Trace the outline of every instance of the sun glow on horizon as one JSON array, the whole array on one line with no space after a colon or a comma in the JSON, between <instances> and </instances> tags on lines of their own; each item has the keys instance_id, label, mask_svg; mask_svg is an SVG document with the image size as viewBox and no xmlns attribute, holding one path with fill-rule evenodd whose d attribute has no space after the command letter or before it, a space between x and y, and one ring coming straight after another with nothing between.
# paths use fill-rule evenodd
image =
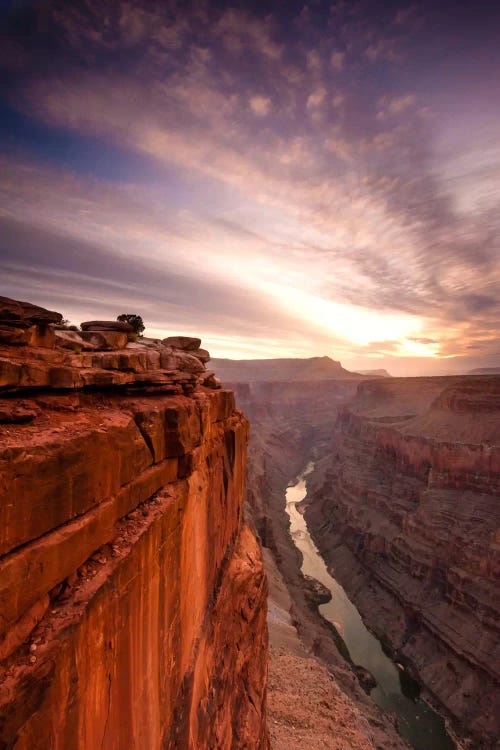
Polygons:
<instances>
[{"instance_id":1,"label":"sun glow on horizon","mask_svg":"<svg viewBox=\"0 0 500 750\"><path fill-rule=\"evenodd\" d=\"M302 319L312 323L319 328L344 341L352 344L364 346L380 341L394 342L420 335L422 328L422 320L414 316L404 315L390 312L386 313L359 306L327 300L299 289L290 290L278 287L279 302L286 307L289 312Z\"/></svg>"}]
</instances>

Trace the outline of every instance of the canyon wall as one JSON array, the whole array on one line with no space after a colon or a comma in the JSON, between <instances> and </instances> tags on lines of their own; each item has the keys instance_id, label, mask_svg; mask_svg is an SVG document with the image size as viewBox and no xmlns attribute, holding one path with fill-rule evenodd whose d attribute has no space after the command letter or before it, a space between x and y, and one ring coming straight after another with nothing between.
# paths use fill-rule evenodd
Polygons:
<instances>
[{"instance_id":1,"label":"canyon wall","mask_svg":"<svg viewBox=\"0 0 500 750\"><path fill-rule=\"evenodd\" d=\"M451 716L462 733L473 737L473 748L498 748L500 732L500 646L499 631L500 615L500 378L496 377L387 379L360 383L355 399L339 412L330 454L319 461L309 483L306 517L317 544L334 574L356 603L366 622L423 684L425 695Z\"/></svg>"},{"instance_id":2,"label":"canyon wall","mask_svg":"<svg viewBox=\"0 0 500 750\"><path fill-rule=\"evenodd\" d=\"M0 309L0 744L1 750L82 750L267 749L266 706L267 660L266 600L267 584L258 544L243 516L243 501L248 421L236 407L232 391L223 389L201 362L208 357L186 338L165 343L117 336L111 325L94 326L89 336L58 334L60 315L3 299Z\"/></svg>"},{"instance_id":3,"label":"canyon wall","mask_svg":"<svg viewBox=\"0 0 500 750\"><path fill-rule=\"evenodd\" d=\"M409 747L396 731L393 720L381 711L363 689L345 654L334 630L318 612L318 600L300 571L302 558L289 533L289 519L285 509L285 493L288 485L312 459L317 459L330 449L332 428L342 404L354 396L359 379L330 379L306 382L290 378L285 381L253 381L232 383L239 404L251 420L251 438L249 451L247 496L249 512L255 523L263 547L264 559L270 586L268 621L271 647L269 671L270 675L269 711L271 737L277 750L301 747L376 750L403 750ZM245 375L244 363L237 362L240 374ZM224 377L225 368L216 371Z\"/></svg>"},{"instance_id":4,"label":"canyon wall","mask_svg":"<svg viewBox=\"0 0 500 750\"><path fill-rule=\"evenodd\" d=\"M339 407L355 394L358 380L329 380L310 382L277 381L233 382L228 385L234 390L238 403L250 420L252 427L248 459L248 475L247 498L251 514L263 544L271 549L277 560L290 555L298 561L298 554L288 532L288 517L284 510L284 493L289 482L304 469L309 460L327 451L330 445L332 426L336 419Z\"/></svg>"}]
</instances>

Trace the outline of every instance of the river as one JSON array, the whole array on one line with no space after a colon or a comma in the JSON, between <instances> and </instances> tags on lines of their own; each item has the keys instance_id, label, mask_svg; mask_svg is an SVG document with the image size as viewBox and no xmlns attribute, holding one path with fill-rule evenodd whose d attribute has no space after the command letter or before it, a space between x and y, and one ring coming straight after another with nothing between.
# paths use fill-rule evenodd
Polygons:
<instances>
[{"instance_id":1,"label":"river","mask_svg":"<svg viewBox=\"0 0 500 750\"><path fill-rule=\"evenodd\" d=\"M417 750L455 750L456 746L447 732L443 718L418 696L418 685L387 656L377 638L367 629L358 611L340 584L329 574L326 565L309 533L305 519L295 506L306 497L306 476L313 471L314 466L311 462L293 485L286 490L286 510L290 519L290 531L293 541L303 555L302 572L318 580L331 591L332 597L330 602L320 605L319 610L322 616L333 624L344 643L354 664L362 666L370 672L378 683L369 694L380 707L397 715L399 732Z\"/></svg>"}]
</instances>

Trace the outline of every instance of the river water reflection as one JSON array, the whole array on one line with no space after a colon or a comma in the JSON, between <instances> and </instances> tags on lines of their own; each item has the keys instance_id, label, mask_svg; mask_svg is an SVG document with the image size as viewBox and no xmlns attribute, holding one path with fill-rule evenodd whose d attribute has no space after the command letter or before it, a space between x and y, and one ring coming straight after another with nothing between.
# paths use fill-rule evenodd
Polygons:
<instances>
[{"instance_id":1,"label":"river water reflection","mask_svg":"<svg viewBox=\"0 0 500 750\"><path fill-rule=\"evenodd\" d=\"M322 558L310 535L303 515L297 510L296 505L304 499L306 494L306 477L315 467L311 462L292 487L288 488L286 494L286 509L290 519L290 532L293 540L303 557L302 572L318 580L332 592L332 601L319 606L320 614L332 623L343 640L353 662L367 669L375 678L378 684L371 690L370 695L380 707L397 714L400 734L407 739L416 750L455 750L456 746L447 732L443 719L424 701L416 695L412 681L384 652L379 641L365 626L359 613L340 584L330 575Z\"/></svg>"}]
</instances>

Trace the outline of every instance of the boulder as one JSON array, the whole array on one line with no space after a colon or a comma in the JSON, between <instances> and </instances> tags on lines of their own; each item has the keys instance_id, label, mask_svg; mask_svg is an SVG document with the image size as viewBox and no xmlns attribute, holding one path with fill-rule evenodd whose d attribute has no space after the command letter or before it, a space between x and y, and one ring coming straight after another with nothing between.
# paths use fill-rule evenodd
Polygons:
<instances>
[{"instance_id":1,"label":"boulder","mask_svg":"<svg viewBox=\"0 0 500 750\"><path fill-rule=\"evenodd\" d=\"M173 356L175 360L176 369L193 373L200 373L205 371L205 368L199 359L186 351L177 350L179 351L174 352Z\"/></svg>"},{"instance_id":2,"label":"boulder","mask_svg":"<svg viewBox=\"0 0 500 750\"><path fill-rule=\"evenodd\" d=\"M323 583L313 577L308 575L304 575L305 591L306 598L316 606L329 602L332 598L332 593Z\"/></svg>"},{"instance_id":3,"label":"boulder","mask_svg":"<svg viewBox=\"0 0 500 750\"><path fill-rule=\"evenodd\" d=\"M24 328L0 323L0 342L11 345L25 345L30 342L31 334L29 328Z\"/></svg>"},{"instance_id":4,"label":"boulder","mask_svg":"<svg viewBox=\"0 0 500 750\"><path fill-rule=\"evenodd\" d=\"M83 350L94 350L98 348L95 345L87 341L85 341L79 333L73 331L56 329L55 332L56 345L60 347L72 350L78 353Z\"/></svg>"},{"instance_id":5,"label":"boulder","mask_svg":"<svg viewBox=\"0 0 500 750\"><path fill-rule=\"evenodd\" d=\"M80 335L83 340L93 345L97 350L120 350L126 348L128 341L128 333L112 330L103 330L83 330Z\"/></svg>"},{"instance_id":6,"label":"boulder","mask_svg":"<svg viewBox=\"0 0 500 750\"><path fill-rule=\"evenodd\" d=\"M22 424L31 422L36 418L37 413L34 409L25 407L21 405L11 404L9 402L0 405L0 424Z\"/></svg>"},{"instance_id":7,"label":"boulder","mask_svg":"<svg viewBox=\"0 0 500 750\"><path fill-rule=\"evenodd\" d=\"M173 370L177 369L177 362L175 354L173 349L165 347L163 347L163 351L160 351L161 368L169 370Z\"/></svg>"},{"instance_id":8,"label":"boulder","mask_svg":"<svg viewBox=\"0 0 500 750\"><path fill-rule=\"evenodd\" d=\"M51 323L61 323L63 315L46 309L30 303L15 300L0 296L0 325L4 324L22 328L28 328L35 324L47 325Z\"/></svg>"},{"instance_id":9,"label":"boulder","mask_svg":"<svg viewBox=\"0 0 500 750\"><path fill-rule=\"evenodd\" d=\"M126 333L134 333L132 326L127 321L121 321L115 320L113 321L88 321L81 324L82 331L116 331Z\"/></svg>"},{"instance_id":10,"label":"boulder","mask_svg":"<svg viewBox=\"0 0 500 750\"><path fill-rule=\"evenodd\" d=\"M377 684L377 680L370 671L362 666L358 665L354 665L354 671L364 691L369 695L371 691Z\"/></svg>"},{"instance_id":11,"label":"boulder","mask_svg":"<svg viewBox=\"0 0 500 750\"><path fill-rule=\"evenodd\" d=\"M184 336L171 336L163 339L162 343L167 346L172 347L183 350L188 351L198 350L201 344L201 339L192 337Z\"/></svg>"},{"instance_id":12,"label":"boulder","mask_svg":"<svg viewBox=\"0 0 500 750\"><path fill-rule=\"evenodd\" d=\"M19 326L0 323L0 342L12 345L30 345L34 347L54 348L55 344L55 334L54 330L51 326L43 324L35 324L28 327L21 322Z\"/></svg>"},{"instance_id":13,"label":"boulder","mask_svg":"<svg viewBox=\"0 0 500 750\"><path fill-rule=\"evenodd\" d=\"M210 361L210 355L208 351L203 349L198 349L194 350L190 350L190 354L191 354L196 357L204 364Z\"/></svg>"},{"instance_id":14,"label":"boulder","mask_svg":"<svg viewBox=\"0 0 500 750\"><path fill-rule=\"evenodd\" d=\"M208 372L204 377L203 375L199 383L205 387L213 389L220 389L222 386L220 379L216 377L213 372Z\"/></svg>"}]
</instances>

